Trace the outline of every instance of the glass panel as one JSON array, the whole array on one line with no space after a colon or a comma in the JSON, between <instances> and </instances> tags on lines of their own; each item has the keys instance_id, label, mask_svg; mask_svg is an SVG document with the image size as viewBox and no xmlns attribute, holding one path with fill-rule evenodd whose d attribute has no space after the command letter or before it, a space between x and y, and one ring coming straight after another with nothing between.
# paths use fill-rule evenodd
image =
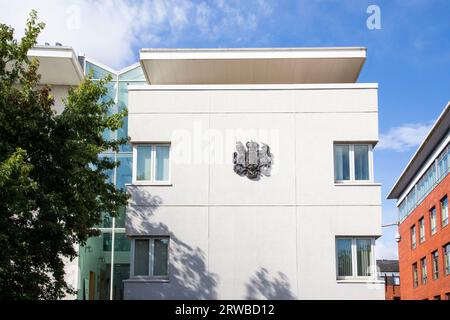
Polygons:
<instances>
[{"instance_id":1,"label":"glass panel","mask_svg":"<svg viewBox=\"0 0 450 320\"><path fill-rule=\"evenodd\" d=\"M100 224L95 227L106 228L111 228L112 226L112 216L108 213L103 213L102 216L102 220ZM114 182L114 170L106 170L105 172L107 176L106 180L108 181L106 182L113 184ZM102 154L98 156L101 159L106 158L110 160L110 161L114 161L114 154Z\"/></svg>"},{"instance_id":2,"label":"glass panel","mask_svg":"<svg viewBox=\"0 0 450 320\"><path fill-rule=\"evenodd\" d=\"M369 180L369 146L367 145L356 145L354 146L355 168L355 179L358 180Z\"/></svg>"},{"instance_id":3,"label":"glass panel","mask_svg":"<svg viewBox=\"0 0 450 320\"><path fill-rule=\"evenodd\" d=\"M130 241L125 233L115 231L115 241L114 239L115 245L114 250L118 252L129 252L130 250Z\"/></svg>"},{"instance_id":4,"label":"glass panel","mask_svg":"<svg viewBox=\"0 0 450 320\"><path fill-rule=\"evenodd\" d=\"M132 154L117 154L117 160L121 162L120 163L119 167L117 169L116 187L119 189L125 190L125 184L128 184L132 182Z\"/></svg>"},{"instance_id":5,"label":"glass panel","mask_svg":"<svg viewBox=\"0 0 450 320\"><path fill-rule=\"evenodd\" d=\"M423 242L425 239L425 231L424 220L422 217L419 221L419 230L420 242Z\"/></svg>"},{"instance_id":6,"label":"glass panel","mask_svg":"<svg viewBox=\"0 0 450 320\"><path fill-rule=\"evenodd\" d=\"M77 298L81 300L109 300L110 278L111 273L110 270L111 252L105 252L103 249L103 242L104 234L96 237L92 237L88 239L85 245L80 247L79 256L78 296Z\"/></svg>"},{"instance_id":7,"label":"glass panel","mask_svg":"<svg viewBox=\"0 0 450 320\"><path fill-rule=\"evenodd\" d=\"M450 274L450 243L444 246L444 260L445 274L448 275Z\"/></svg>"},{"instance_id":8,"label":"glass panel","mask_svg":"<svg viewBox=\"0 0 450 320\"><path fill-rule=\"evenodd\" d=\"M416 287L418 286L418 275L417 264L415 264L417 263L413 264L413 286Z\"/></svg>"},{"instance_id":9,"label":"glass panel","mask_svg":"<svg viewBox=\"0 0 450 320\"><path fill-rule=\"evenodd\" d=\"M115 74L108 71L100 67L89 62L86 62L86 74L87 76L92 69L93 73L93 79L102 79L108 75L111 75L113 80L116 80L117 78Z\"/></svg>"},{"instance_id":10,"label":"glass panel","mask_svg":"<svg viewBox=\"0 0 450 320\"><path fill-rule=\"evenodd\" d=\"M125 228L126 211L126 207L122 207L120 208L115 220L115 228Z\"/></svg>"},{"instance_id":11,"label":"glass panel","mask_svg":"<svg viewBox=\"0 0 450 320\"><path fill-rule=\"evenodd\" d=\"M143 275L145 276L149 275L149 240L140 240L136 239L135 242L134 265L134 275L139 276L139 275Z\"/></svg>"},{"instance_id":12,"label":"glass panel","mask_svg":"<svg viewBox=\"0 0 450 320\"><path fill-rule=\"evenodd\" d=\"M411 245L413 249L416 247L416 230L414 225L411 229Z\"/></svg>"},{"instance_id":13,"label":"glass panel","mask_svg":"<svg viewBox=\"0 0 450 320\"><path fill-rule=\"evenodd\" d=\"M124 289L123 280L129 279L130 275L130 248L131 242L128 238L125 233L118 233L116 230L115 237L114 263L113 278L113 300L122 300L124 297Z\"/></svg>"},{"instance_id":14,"label":"glass panel","mask_svg":"<svg viewBox=\"0 0 450 320\"><path fill-rule=\"evenodd\" d=\"M427 282L427 275L426 262L426 258L422 258L424 259L421 259L421 266L422 280L422 284L426 284Z\"/></svg>"},{"instance_id":15,"label":"glass panel","mask_svg":"<svg viewBox=\"0 0 450 320\"><path fill-rule=\"evenodd\" d=\"M448 223L448 199L446 195L441 201L441 213L442 225L443 227L447 225Z\"/></svg>"},{"instance_id":16,"label":"glass panel","mask_svg":"<svg viewBox=\"0 0 450 320\"><path fill-rule=\"evenodd\" d=\"M356 241L357 253L357 262L358 276L362 276L366 277L371 276L372 272L371 269L372 265L371 258L371 240L369 239L357 239Z\"/></svg>"},{"instance_id":17,"label":"glass panel","mask_svg":"<svg viewBox=\"0 0 450 320\"><path fill-rule=\"evenodd\" d=\"M338 268L338 277L352 276L352 250L351 248L352 244L352 240L350 239L338 239L337 242L337 246Z\"/></svg>"},{"instance_id":18,"label":"glass panel","mask_svg":"<svg viewBox=\"0 0 450 320\"><path fill-rule=\"evenodd\" d=\"M112 249L112 236L111 232L108 232L103 234L103 251L111 251Z\"/></svg>"},{"instance_id":19,"label":"glass panel","mask_svg":"<svg viewBox=\"0 0 450 320\"><path fill-rule=\"evenodd\" d=\"M169 147L167 146L156 146L156 180L159 181L168 181L169 179Z\"/></svg>"},{"instance_id":20,"label":"glass panel","mask_svg":"<svg viewBox=\"0 0 450 320\"><path fill-rule=\"evenodd\" d=\"M137 67L135 68L119 75L119 81L129 80L134 81L141 81L145 83L146 83L146 80L143 72L141 67Z\"/></svg>"},{"instance_id":21,"label":"glass panel","mask_svg":"<svg viewBox=\"0 0 450 320\"><path fill-rule=\"evenodd\" d=\"M438 252L436 251L432 253L433 271L433 279L437 279L439 276L438 259Z\"/></svg>"},{"instance_id":22,"label":"glass panel","mask_svg":"<svg viewBox=\"0 0 450 320\"><path fill-rule=\"evenodd\" d=\"M120 82L118 86L118 108L119 112L120 112L127 108L128 102L128 83L124 82ZM122 128L118 129L117 134L118 138L127 138L128 136L128 118L127 116L123 118L123 123ZM124 152L128 151L131 151L131 145L127 144L125 145L120 146L120 151Z\"/></svg>"},{"instance_id":23,"label":"glass panel","mask_svg":"<svg viewBox=\"0 0 450 320\"><path fill-rule=\"evenodd\" d=\"M435 232L437 231L436 224L436 209L434 208L433 207L430 211L430 218L431 234L437 233Z\"/></svg>"},{"instance_id":24,"label":"glass panel","mask_svg":"<svg viewBox=\"0 0 450 320\"><path fill-rule=\"evenodd\" d=\"M150 146L138 146L137 149L137 168L136 179L139 180L151 180L150 171L151 173L151 155L152 147Z\"/></svg>"},{"instance_id":25,"label":"glass panel","mask_svg":"<svg viewBox=\"0 0 450 320\"><path fill-rule=\"evenodd\" d=\"M168 274L167 266L168 262L168 248L169 240L167 239L155 239L154 242L154 250L153 271L153 275L156 276L167 276Z\"/></svg>"},{"instance_id":26,"label":"glass panel","mask_svg":"<svg viewBox=\"0 0 450 320\"><path fill-rule=\"evenodd\" d=\"M349 158L349 145L336 145L334 146L335 176L335 180L348 180L350 179Z\"/></svg>"},{"instance_id":27,"label":"glass panel","mask_svg":"<svg viewBox=\"0 0 450 320\"><path fill-rule=\"evenodd\" d=\"M100 99L101 102L107 102L111 100L115 101L117 87L116 82L113 81L106 84L107 90L108 88L107 94ZM115 140L118 132L114 131L113 131L109 129L106 129L102 134L103 139L108 140L106 141ZM112 104L106 113L110 116L116 113L118 109L116 104Z\"/></svg>"}]
</instances>

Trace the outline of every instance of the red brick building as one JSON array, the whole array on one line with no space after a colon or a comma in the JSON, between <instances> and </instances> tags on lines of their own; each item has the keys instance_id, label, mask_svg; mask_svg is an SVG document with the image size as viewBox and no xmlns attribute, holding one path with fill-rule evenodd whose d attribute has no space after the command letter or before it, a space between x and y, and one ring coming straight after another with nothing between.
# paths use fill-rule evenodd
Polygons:
<instances>
[{"instance_id":1,"label":"red brick building","mask_svg":"<svg viewBox=\"0 0 450 320\"><path fill-rule=\"evenodd\" d=\"M450 300L450 228L449 223L450 174L450 102L444 110L388 195L388 199L397 199L397 205L399 209L399 228L400 240L398 245L399 255L399 268L401 280L401 299L445 299Z\"/></svg>"}]
</instances>

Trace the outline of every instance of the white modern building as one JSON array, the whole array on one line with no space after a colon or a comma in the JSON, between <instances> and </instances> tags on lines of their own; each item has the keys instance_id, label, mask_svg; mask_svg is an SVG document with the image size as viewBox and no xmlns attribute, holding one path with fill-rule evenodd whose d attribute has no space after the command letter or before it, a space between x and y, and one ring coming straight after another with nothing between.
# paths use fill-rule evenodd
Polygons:
<instances>
[{"instance_id":1,"label":"white modern building","mask_svg":"<svg viewBox=\"0 0 450 320\"><path fill-rule=\"evenodd\" d=\"M378 140L378 84L356 83L366 57L366 48L293 48L282 49L141 49L139 63L119 72L86 58L81 60L84 74L93 69L95 79L111 73L110 96L115 99L117 110L128 106L128 120L123 130L112 134L131 136L131 143L117 153L101 155L123 160L122 165L111 174L111 181L131 194L129 205L119 218L105 218L99 229L103 235L91 239L80 250L79 261L72 262L74 284L81 299L384 299L384 282L377 279L375 260L375 241L381 234L381 187L374 178L372 151ZM80 73L75 66L72 74Z\"/></svg>"},{"instance_id":2,"label":"white modern building","mask_svg":"<svg viewBox=\"0 0 450 320\"><path fill-rule=\"evenodd\" d=\"M129 133L133 147L133 177L128 189L132 197L126 213L126 232L131 240L131 259L130 278L125 280L124 299L200 298L215 299L384 299L384 285L377 279L374 255L375 239L381 235L381 206L380 185L374 181L372 150L378 140L378 119L377 84L355 83L366 58L365 48L302 48L298 49L141 49L140 62L149 85L128 87ZM269 145L272 162L269 174L250 179L233 171L233 156L238 141L244 144L251 141Z\"/></svg>"}]
</instances>

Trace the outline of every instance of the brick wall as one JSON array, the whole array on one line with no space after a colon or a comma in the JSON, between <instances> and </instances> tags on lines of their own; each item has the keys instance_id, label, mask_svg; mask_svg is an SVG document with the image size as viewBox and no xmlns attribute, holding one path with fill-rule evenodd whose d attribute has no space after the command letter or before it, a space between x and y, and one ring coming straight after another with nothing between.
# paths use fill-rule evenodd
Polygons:
<instances>
[{"instance_id":1,"label":"brick wall","mask_svg":"<svg viewBox=\"0 0 450 320\"><path fill-rule=\"evenodd\" d=\"M450 242L450 224L444 227L441 224L441 215L440 200L446 195L450 198L450 173L436 187L402 223L399 228L399 232L401 236L401 240L398 247L399 251L399 261L401 293L401 299L432 299L438 295L443 299L449 298L447 293L450 293L450 275L445 275L444 268L443 246ZM432 262L431 253L438 249L439 257L439 278L433 281ZM431 236L430 219L430 210L434 205L436 209L436 218L437 232ZM427 272L427 284L422 284L421 277L422 279L420 260L426 256ZM420 244L419 219L424 216L425 228L425 241ZM413 263L417 263L419 284L415 289L413 286L413 271L412 267ZM416 248L412 250L411 243L411 226L416 225Z\"/></svg>"}]
</instances>

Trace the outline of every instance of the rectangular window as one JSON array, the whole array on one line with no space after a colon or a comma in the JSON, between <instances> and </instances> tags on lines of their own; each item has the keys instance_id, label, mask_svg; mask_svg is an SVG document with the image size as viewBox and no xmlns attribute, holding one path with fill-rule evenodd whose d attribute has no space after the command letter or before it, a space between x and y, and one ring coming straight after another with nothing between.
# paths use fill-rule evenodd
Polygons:
<instances>
[{"instance_id":1,"label":"rectangular window","mask_svg":"<svg viewBox=\"0 0 450 320\"><path fill-rule=\"evenodd\" d=\"M424 218L422 217L419 221L419 233L420 243L424 242L425 240L425 231Z\"/></svg>"},{"instance_id":2,"label":"rectangular window","mask_svg":"<svg viewBox=\"0 0 450 320\"><path fill-rule=\"evenodd\" d=\"M448 199L446 195L440 202L441 206L441 223L442 227L445 227L448 223Z\"/></svg>"},{"instance_id":3,"label":"rectangular window","mask_svg":"<svg viewBox=\"0 0 450 320\"><path fill-rule=\"evenodd\" d=\"M343 181L350 180L350 170L349 149L350 151L349 145L335 145L334 148L335 173L335 180L339 181Z\"/></svg>"},{"instance_id":4,"label":"rectangular window","mask_svg":"<svg viewBox=\"0 0 450 320\"><path fill-rule=\"evenodd\" d=\"M415 263L412 265L413 277L413 286L415 289L418 285L418 274L417 263Z\"/></svg>"},{"instance_id":5,"label":"rectangular window","mask_svg":"<svg viewBox=\"0 0 450 320\"><path fill-rule=\"evenodd\" d=\"M411 248L414 249L416 248L416 229L415 225L411 227Z\"/></svg>"},{"instance_id":6,"label":"rectangular window","mask_svg":"<svg viewBox=\"0 0 450 320\"><path fill-rule=\"evenodd\" d=\"M436 222L436 209L434 206L430 211L430 225L431 233L432 235L436 233L437 229Z\"/></svg>"},{"instance_id":7,"label":"rectangular window","mask_svg":"<svg viewBox=\"0 0 450 320\"><path fill-rule=\"evenodd\" d=\"M427 272L426 261L426 257L422 258L420 262L421 264L421 278L422 284L426 284L427 282Z\"/></svg>"},{"instance_id":8,"label":"rectangular window","mask_svg":"<svg viewBox=\"0 0 450 320\"><path fill-rule=\"evenodd\" d=\"M168 278L168 261L169 241L169 237L151 237L153 238L140 239L136 239L132 241L133 265L133 276L164 278Z\"/></svg>"},{"instance_id":9,"label":"rectangular window","mask_svg":"<svg viewBox=\"0 0 450 320\"><path fill-rule=\"evenodd\" d=\"M337 280L356 279L372 279L374 275L373 269L374 265L374 252L373 248L375 239L371 238L338 237L336 240L336 252L337 274Z\"/></svg>"},{"instance_id":10,"label":"rectangular window","mask_svg":"<svg viewBox=\"0 0 450 320\"><path fill-rule=\"evenodd\" d=\"M368 144L334 144L334 164L335 182L370 181L372 180L372 145Z\"/></svg>"},{"instance_id":11,"label":"rectangular window","mask_svg":"<svg viewBox=\"0 0 450 320\"><path fill-rule=\"evenodd\" d=\"M134 146L134 156L136 160L135 170L134 181L143 182L169 182L170 178L170 145L166 144L143 144Z\"/></svg>"},{"instance_id":12,"label":"rectangular window","mask_svg":"<svg viewBox=\"0 0 450 320\"><path fill-rule=\"evenodd\" d=\"M437 296L434 296L433 300L441 300L441 299L440 295L435 295Z\"/></svg>"},{"instance_id":13,"label":"rectangular window","mask_svg":"<svg viewBox=\"0 0 450 320\"><path fill-rule=\"evenodd\" d=\"M450 242L443 247L444 261L444 269L445 275L450 275Z\"/></svg>"},{"instance_id":14,"label":"rectangular window","mask_svg":"<svg viewBox=\"0 0 450 320\"><path fill-rule=\"evenodd\" d=\"M439 269L438 256L438 252L437 250L432 253L432 261L433 275L433 279L438 279L439 277Z\"/></svg>"}]
</instances>

